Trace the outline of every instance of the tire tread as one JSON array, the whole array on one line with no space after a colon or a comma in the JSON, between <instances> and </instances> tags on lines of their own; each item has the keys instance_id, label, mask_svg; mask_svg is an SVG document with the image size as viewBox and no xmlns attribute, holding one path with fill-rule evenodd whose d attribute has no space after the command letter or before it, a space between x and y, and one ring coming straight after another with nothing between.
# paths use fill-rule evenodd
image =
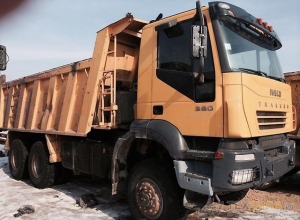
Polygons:
<instances>
[{"instance_id":1,"label":"tire tread","mask_svg":"<svg viewBox=\"0 0 300 220\"><path fill-rule=\"evenodd\" d=\"M47 188L53 186L55 179L55 164L51 163L48 161L49 155L48 150L46 147L46 143L39 141L34 143L30 152L28 165L29 175L32 182L35 187L40 189ZM41 174L41 178L37 178L33 175L32 170L31 163L33 155L36 151L40 151L39 152L42 156L44 160L43 162L44 170L45 172Z\"/></svg>"}]
</instances>

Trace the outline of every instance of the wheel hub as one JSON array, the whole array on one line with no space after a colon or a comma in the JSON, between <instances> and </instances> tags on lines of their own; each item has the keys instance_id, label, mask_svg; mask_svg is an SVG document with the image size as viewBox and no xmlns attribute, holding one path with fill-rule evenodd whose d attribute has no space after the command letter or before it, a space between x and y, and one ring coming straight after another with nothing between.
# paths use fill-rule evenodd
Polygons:
<instances>
[{"instance_id":1,"label":"wheel hub","mask_svg":"<svg viewBox=\"0 0 300 220\"><path fill-rule=\"evenodd\" d=\"M39 178L41 173L41 156L37 153L38 154L34 154L32 161L32 171L33 175L37 178Z\"/></svg>"},{"instance_id":2,"label":"wheel hub","mask_svg":"<svg viewBox=\"0 0 300 220\"><path fill-rule=\"evenodd\" d=\"M13 149L13 151L11 155L11 165L13 170L17 170L19 167L19 163L18 158L15 158L18 156L16 156L18 153L16 149Z\"/></svg>"},{"instance_id":3,"label":"wheel hub","mask_svg":"<svg viewBox=\"0 0 300 220\"><path fill-rule=\"evenodd\" d=\"M140 180L136 187L136 200L139 208L143 215L150 219L155 219L160 216L162 212L163 202L162 198L162 194L159 188L155 182L150 179L147 178Z\"/></svg>"}]
</instances>

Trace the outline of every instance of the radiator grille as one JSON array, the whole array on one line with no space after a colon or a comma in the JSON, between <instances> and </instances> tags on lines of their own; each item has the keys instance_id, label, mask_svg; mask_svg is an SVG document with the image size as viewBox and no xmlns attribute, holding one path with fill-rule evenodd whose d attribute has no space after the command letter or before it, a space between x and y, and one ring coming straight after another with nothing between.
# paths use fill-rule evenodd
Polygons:
<instances>
[{"instance_id":1,"label":"radiator grille","mask_svg":"<svg viewBox=\"0 0 300 220\"><path fill-rule=\"evenodd\" d=\"M283 128L286 126L287 117L286 116L286 112L267 111L258 111L256 112L258 124L260 130L274 129Z\"/></svg>"}]
</instances>

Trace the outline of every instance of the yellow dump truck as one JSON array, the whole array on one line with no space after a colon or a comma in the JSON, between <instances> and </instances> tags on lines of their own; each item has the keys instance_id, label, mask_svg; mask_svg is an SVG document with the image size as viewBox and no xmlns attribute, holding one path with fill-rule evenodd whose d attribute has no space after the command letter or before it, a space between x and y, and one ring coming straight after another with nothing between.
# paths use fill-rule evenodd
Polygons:
<instances>
[{"instance_id":1,"label":"yellow dump truck","mask_svg":"<svg viewBox=\"0 0 300 220\"><path fill-rule=\"evenodd\" d=\"M34 186L40 188L51 187L64 169L110 179L112 183L112 195L127 190L130 209L135 219L168 219L179 218L187 208L208 204L213 201L229 203L243 198L250 187L259 186L279 178L294 167L295 142L288 139L287 134L294 129L295 112L293 112L290 86L286 84L276 53L282 45L272 26L242 9L228 3L214 2L203 8L198 0L195 9L180 13L163 19L159 18L149 23L135 18L130 14L98 31L92 58L80 61L8 82L2 75L0 86L0 129L8 132L5 148L8 154L10 171L13 178L20 180L28 174Z\"/></svg>"}]
</instances>

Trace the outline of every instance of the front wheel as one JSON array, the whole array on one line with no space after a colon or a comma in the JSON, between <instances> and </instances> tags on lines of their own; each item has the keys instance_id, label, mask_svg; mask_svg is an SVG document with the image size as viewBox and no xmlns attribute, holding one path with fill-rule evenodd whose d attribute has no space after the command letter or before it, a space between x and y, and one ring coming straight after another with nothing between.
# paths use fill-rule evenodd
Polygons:
<instances>
[{"instance_id":1,"label":"front wheel","mask_svg":"<svg viewBox=\"0 0 300 220\"><path fill-rule=\"evenodd\" d=\"M29 175L32 182L35 187L40 189L50 187L53 185L55 178L55 165L50 163L49 162L49 155L47 147L45 143L39 141L34 143L30 152L28 164Z\"/></svg>"},{"instance_id":2,"label":"front wheel","mask_svg":"<svg viewBox=\"0 0 300 220\"><path fill-rule=\"evenodd\" d=\"M183 206L183 195L184 191L178 186L175 174L167 170L164 165L153 159L143 161L136 165L130 173L128 185L128 200L131 213L135 219L178 219L184 215L186 211Z\"/></svg>"}]
</instances>

